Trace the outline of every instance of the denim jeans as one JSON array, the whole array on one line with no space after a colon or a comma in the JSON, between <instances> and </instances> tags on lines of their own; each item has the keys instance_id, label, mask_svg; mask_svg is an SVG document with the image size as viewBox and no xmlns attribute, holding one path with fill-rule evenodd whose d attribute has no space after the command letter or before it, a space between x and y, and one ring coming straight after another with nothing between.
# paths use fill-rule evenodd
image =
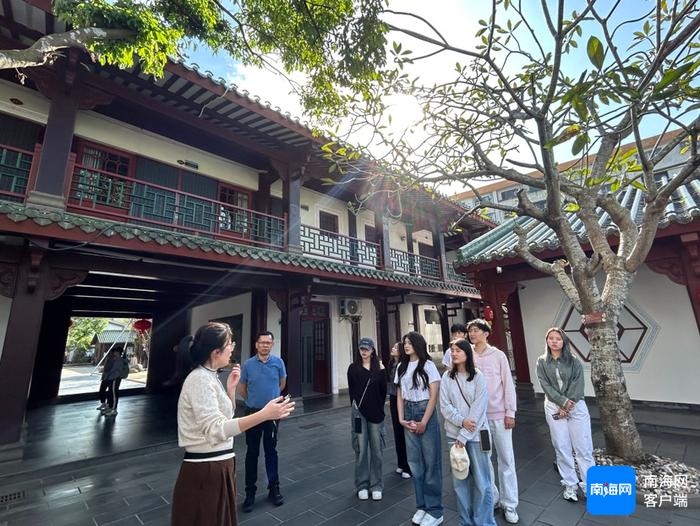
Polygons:
<instances>
[{"instance_id":1,"label":"denim jeans","mask_svg":"<svg viewBox=\"0 0 700 526\"><path fill-rule=\"evenodd\" d=\"M443 508L441 499L442 489L442 475L441 440L436 408L430 418L423 434L417 434L404 430L406 442L408 462L412 473L416 497L416 508L422 510L436 518L443 517ZM404 401L404 420L420 421L424 415L429 401L425 400L420 402Z\"/></svg>"},{"instance_id":2,"label":"denim jeans","mask_svg":"<svg viewBox=\"0 0 700 526\"><path fill-rule=\"evenodd\" d=\"M265 463L268 482L268 487L279 484L278 465L278 457L276 449L278 430L278 421L267 421L253 427L246 431L246 444L247 448L245 462L245 487L246 493L256 494L257 470L261 437L262 439L265 455ZM251 414L257 410L249 410L246 414Z\"/></svg>"},{"instance_id":3,"label":"denim jeans","mask_svg":"<svg viewBox=\"0 0 700 526\"><path fill-rule=\"evenodd\" d=\"M491 472L489 454L481 450L481 443L472 441L466 444L467 452L470 459L469 475L463 481L453 477L453 482L459 515L458 526L497 526L494 517Z\"/></svg>"},{"instance_id":4,"label":"denim jeans","mask_svg":"<svg viewBox=\"0 0 700 526\"><path fill-rule=\"evenodd\" d=\"M356 491L364 490L375 491L383 491L382 470L382 460L384 445L384 422L378 423L372 423L367 421L364 416L360 415L359 417L362 423L362 432L358 434L352 431L352 446L355 452L355 481Z\"/></svg>"}]
</instances>

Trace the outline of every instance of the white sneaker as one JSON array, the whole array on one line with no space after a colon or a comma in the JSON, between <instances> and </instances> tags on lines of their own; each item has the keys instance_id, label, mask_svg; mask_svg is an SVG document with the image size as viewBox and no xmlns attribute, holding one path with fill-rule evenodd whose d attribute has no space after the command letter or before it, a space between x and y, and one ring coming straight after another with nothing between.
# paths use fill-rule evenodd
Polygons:
<instances>
[{"instance_id":1,"label":"white sneaker","mask_svg":"<svg viewBox=\"0 0 700 526\"><path fill-rule=\"evenodd\" d=\"M377 501L378 501L382 499L382 492L380 491L372 491L372 500Z\"/></svg>"},{"instance_id":2,"label":"white sneaker","mask_svg":"<svg viewBox=\"0 0 700 526\"><path fill-rule=\"evenodd\" d=\"M439 518L434 517L431 515L426 513L423 519L420 524L420 526L436 526L442 523L443 521L443 516L437 517Z\"/></svg>"},{"instance_id":3,"label":"white sneaker","mask_svg":"<svg viewBox=\"0 0 700 526\"><path fill-rule=\"evenodd\" d=\"M409 479L411 478L411 474L408 473L404 471L401 474L402 479Z\"/></svg>"},{"instance_id":4,"label":"white sneaker","mask_svg":"<svg viewBox=\"0 0 700 526\"><path fill-rule=\"evenodd\" d=\"M115 416L119 413L115 410L107 410L102 414L107 417Z\"/></svg>"},{"instance_id":5,"label":"white sneaker","mask_svg":"<svg viewBox=\"0 0 700 526\"><path fill-rule=\"evenodd\" d=\"M418 509L415 513L412 518L411 522L415 525L421 525L422 521L426 514L427 513L423 510Z\"/></svg>"},{"instance_id":6,"label":"white sneaker","mask_svg":"<svg viewBox=\"0 0 700 526\"><path fill-rule=\"evenodd\" d=\"M563 497L564 499L572 502L576 502L578 501L577 492L575 487L566 487L563 493Z\"/></svg>"},{"instance_id":7,"label":"white sneaker","mask_svg":"<svg viewBox=\"0 0 700 526\"><path fill-rule=\"evenodd\" d=\"M403 472L402 468L398 468L398 466L395 471L398 474L402 474Z\"/></svg>"},{"instance_id":8,"label":"white sneaker","mask_svg":"<svg viewBox=\"0 0 700 526\"><path fill-rule=\"evenodd\" d=\"M96 410L102 411L106 409L108 407L106 403L103 403L96 407Z\"/></svg>"},{"instance_id":9,"label":"white sneaker","mask_svg":"<svg viewBox=\"0 0 700 526\"><path fill-rule=\"evenodd\" d=\"M369 496L369 493L367 489L361 489L363 490L359 490L357 494L359 500L368 500Z\"/></svg>"},{"instance_id":10,"label":"white sneaker","mask_svg":"<svg viewBox=\"0 0 700 526\"><path fill-rule=\"evenodd\" d=\"M519 517L516 510L513 508L504 508L504 515L506 522L510 523L511 524L515 524L519 522Z\"/></svg>"}]
</instances>

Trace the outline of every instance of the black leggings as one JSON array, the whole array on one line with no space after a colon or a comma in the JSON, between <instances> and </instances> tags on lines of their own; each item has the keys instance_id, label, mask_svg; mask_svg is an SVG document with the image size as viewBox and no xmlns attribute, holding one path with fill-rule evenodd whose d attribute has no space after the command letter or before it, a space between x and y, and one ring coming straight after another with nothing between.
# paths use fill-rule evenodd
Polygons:
<instances>
[{"instance_id":1,"label":"black leggings","mask_svg":"<svg viewBox=\"0 0 700 526\"><path fill-rule=\"evenodd\" d=\"M121 378L116 378L118 379L108 381L107 392L107 402L110 409L115 410L117 409L118 402L119 396L119 387L121 382Z\"/></svg>"},{"instance_id":2,"label":"black leggings","mask_svg":"<svg viewBox=\"0 0 700 526\"><path fill-rule=\"evenodd\" d=\"M106 380L102 380L100 384L99 391L99 398L100 402L104 404L106 402L107 398L107 392L110 381Z\"/></svg>"},{"instance_id":3,"label":"black leggings","mask_svg":"<svg viewBox=\"0 0 700 526\"><path fill-rule=\"evenodd\" d=\"M411 472L407 459L404 429L399 422L397 407L397 397L393 395L390 395L390 409L395 445L398 467L404 471L410 474Z\"/></svg>"}]
</instances>

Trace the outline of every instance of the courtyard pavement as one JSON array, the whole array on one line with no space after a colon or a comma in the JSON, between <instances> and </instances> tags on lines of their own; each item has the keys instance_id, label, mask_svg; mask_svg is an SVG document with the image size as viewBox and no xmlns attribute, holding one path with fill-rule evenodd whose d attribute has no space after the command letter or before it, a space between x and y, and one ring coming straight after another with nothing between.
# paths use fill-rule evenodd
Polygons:
<instances>
[{"instance_id":1,"label":"courtyard pavement","mask_svg":"<svg viewBox=\"0 0 700 526\"><path fill-rule=\"evenodd\" d=\"M0 525L113 526L168 525L170 520L170 500L183 452L174 443L173 404L147 395L121 399L119 416L111 422L96 415L94 401L46 408L30 416L30 429L43 428L44 439L35 441L35 457L22 463L13 470L0 471ZM354 458L349 435L349 410L344 406L313 412L314 404L306 404L306 412L281 424L279 441L281 488L287 502L276 508L266 500L266 493L259 492L255 510L250 514L238 513L241 524L248 526L305 525L408 525L415 509L412 481L402 479L394 473L395 457L391 432L387 434L388 443L384 458L384 499L378 502L356 500L353 485ZM647 509L639 505L633 517L593 517L586 513L585 502L572 503L562 500L558 477L552 466L553 452L544 418L534 413L519 415L514 438L520 493L520 525L581 526L618 525L640 526L665 525L700 525L700 509ZM644 431L643 438L646 451L679 459L700 468L699 436ZM456 508L445 446L443 457L443 501L445 508L445 525L457 524ZM240 461L237 476L239 495L242 499L245 440L240 436L235 442L235 450ZM594 445L603 445L600 430L594 424ZM41 462L51 449L50 442L55 446L54 462ZM72 457L71 441L82 453ZM259 480L264 481L264 466L261 458ZM498 525L506 524L501 516L497 515ZM99 454L89 458L90 447ZM336 398L335 405L347 403ZM68 462L57 462L60 455Z\"/></svg>"}]
</instances>

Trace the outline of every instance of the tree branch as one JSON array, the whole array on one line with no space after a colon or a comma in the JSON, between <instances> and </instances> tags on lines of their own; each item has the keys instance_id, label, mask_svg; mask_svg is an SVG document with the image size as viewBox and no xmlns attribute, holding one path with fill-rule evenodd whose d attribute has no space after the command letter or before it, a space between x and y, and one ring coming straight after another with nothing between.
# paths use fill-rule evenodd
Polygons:
<instances>
[{"instance_id":1,"label":"tree branch","mask_svg":"<svg viewBox=\"0 0 700 526\"><path fill-rule=\"evenodd\" d=\"M568 265L566 261L561 259L557 260L552 263L547 263L534 256L529 249L527 241L527 232L521 226L516 224L514 231L518 237L518 244L515 250L523 260L538 271L553 276L561 286L566 295L569 300L580 313L582 310L579 294L572 280L565 270Z\"/></svg>"},{"instance_id":2,"label":"tree branch","mask_svg":"<svg viewBox=\"0 0 700 526\"><path fill-rule=\"evenodd\" d=\"M124 29L105 29L93 27L73 30L66 32L47 35L39 39L29 48L18 50L0 50L0 70L6 69L42 66L55 60L59 50L73 47L87 51L90 44L97 41L108 40L125 40L134 36L135 32Z\"/></svg>"}]
</instances>

